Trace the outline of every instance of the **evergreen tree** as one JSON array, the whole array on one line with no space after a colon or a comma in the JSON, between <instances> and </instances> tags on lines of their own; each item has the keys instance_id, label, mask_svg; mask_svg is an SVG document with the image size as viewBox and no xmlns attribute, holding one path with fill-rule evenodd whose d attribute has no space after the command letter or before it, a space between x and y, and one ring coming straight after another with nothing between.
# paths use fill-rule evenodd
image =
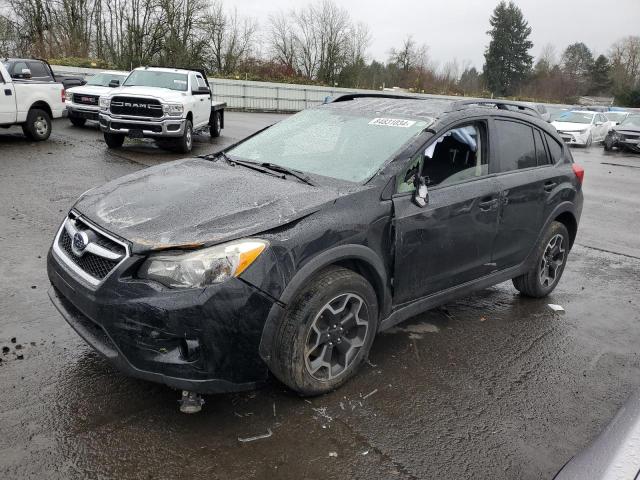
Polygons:
<instances>
[{"instance_id":1,"label":"evergreen tree","mask_svg":"<svg viewBox=\"0 0 640 480\"><path fill-rule=\"evenodd\" d=\"M575 95L583 95L590 90L591 74L594 63L593 55L589 48L582 42L578 42L568 46L562 56L562 62L563 70L569 79L573 82Z\"/></svg>"},{"instance_id":2,"label":"evergreen tree","mask_svg":"<svg viewBox=\"0 0 640 480\"><path fill-rule=\"evenodd\" d=\"M611 72L611 66L607 57L601 54L595 61L591 69L591 93L596 94L601 94L610 90L612 83L610 76Z\"/></svg>"},{"instance_id":3,"label":"evergreen tree","mask_svg":"<svg viewBox=\"0 0 640 480\"><path fill-rule=\"evenodd\" d=\"M491 29L487 33L491 36L491 40L485 52L485 60L484 71L488 88L496 95L513 95L519 86L527 77L532 68L533 58L528 52L534 45L529 39L531 28L524 18L521 10L512 2L507 3L503 0L498 4L490 18Z\"/></svg>"}]
</instances>

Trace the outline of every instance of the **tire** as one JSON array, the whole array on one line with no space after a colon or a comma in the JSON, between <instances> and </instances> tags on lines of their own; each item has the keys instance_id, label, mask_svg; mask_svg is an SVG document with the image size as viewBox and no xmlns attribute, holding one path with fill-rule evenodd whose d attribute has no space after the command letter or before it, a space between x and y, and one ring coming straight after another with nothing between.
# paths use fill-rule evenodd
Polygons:
<instances>
[{"instance_id":1,"label":"tire","mask_svg":"<svg viewBox=\"0 0 640 480\"><path fill-rule=\"evenodd\" d=\"M104 132L104 138L106 145L107 143L108 148L115 149L122 147L125 139L125 136L121 134L115 134Z\"/></svg>"},{"instance_id":2,"label":"tire","mask_svg":"<svg viewBox=\"0 0 640 480\"><path fill-rule=\"evenodd\" d=\"M23 132L27 138L36 141L43 141L48 139L51 133L52 123L51 118L47 112L40 109L34 108L29 110L25 124L22 125Z\"/></svg>"},{"instance_id":3,"label":"tire","mask_svg":"<svg viewBox=\"0 0 640 480\"><path fill-rule=\"evenodd\" d=\"M549 226L545 234L536 248L535 256L536 260L530 271L512 280L515 287L520 293L528 297L539 298L545 297L555 289L565 268L569 251L570 236L567 229L562 223L554 221Z\"/></svg>"},{"instance_id":4,"label":"tire","mask_svg":"<svg viewBox=\"0 0 640 480\"><path fill-rule=\"evenodd\" d=\"M590 148L592 146L593 140L592 134L589 134L589 136L585 145L585 148Z\"/></svg>"},{"instance_id":5,"label":"tire","mask_svg":"<svg viewBox=\"0 0 640 480\"><path fill-rule=\"evenodd\" d=\"M185 124L183 136L178 139L175 144L176 146L176 150L181 153L187 153L191 152L193 145L193 128L191 120L187 119L185 122Z\"/></svg>"},{"instance_id":6,"label":"tire","mask_svg":"<svg viewBox=\"0 0 640 480\"><path fill-rule=\"evenodd\" d=\"M604 148L605 151L609 152L613 150L613 142L612 140L608 135L603 142Z\"/></svg>"},{"instance_id":7,"label":"tire","mask_svg":"<svg viewBox=\"0 0 640 480\"><path fill-rule=\"evenodd\" d=\"M216 138L220 136L221 134L222 127L221 123L222 121L220 112L214 112L214 117L213 122L210 126L210 135L212 138Z\"/></svg>"},{"instance_id":8,"label":"tire","mask_svg":"<svg viewBox=\"0 0 640 480\"><path fill-rule=\"evenodd\" d=\"M353 271L339 267L330 267L317 275L291 302L275 333L269 367L275 376L294 391L306 396L320 395L336 389L353 376L367 357L377 331L378 317L378 307L375 291L366 279Z\"/></svg>"},{"instance_id":9,"label":"tire","mask_svg":"<svg viewBox=\"0 0 640 480\"><path fill-rule=\"evenodd\" d=\"M70 122L75 126L78 127L82 127L86 124L86 120L85 118L75 117L69 117Z\"/></svg>"}]
</instances>

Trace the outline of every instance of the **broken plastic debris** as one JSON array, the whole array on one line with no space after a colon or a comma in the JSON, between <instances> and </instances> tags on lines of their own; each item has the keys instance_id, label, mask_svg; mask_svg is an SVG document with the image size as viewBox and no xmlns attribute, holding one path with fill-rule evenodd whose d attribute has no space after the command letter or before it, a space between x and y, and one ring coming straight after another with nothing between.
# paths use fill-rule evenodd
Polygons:
<instances>
[{"instance_id":1,"label":"broken plastic debris","mask_svg":"<svg viewBox=\"0 0 640 480\"><path fill-rule=\"evenodd\" d=\"M238 441L244 443L250 442L271 437L272 433L271 429L267 429L267 433L250 437L243 438L239 437L238 436Z\"/></svg>"},{"instance_id":2,"label":"broken plastic debris","mask_svg":"<svg viewBox=\"0 0 640 480\"><path fill-rule=\"evenodd\" d=\"M558 313L560 314L565 312L564 308L562 306L554 304L548 304L549 307L553 312Z\"/></svg>"},{"instance_id":3,"label":"broken plastic debris","mask_svg":"<svg viewBox=\"0 0 640 480\"><path fill-rule=\"evenodd\" d=\"M363 397L361 398L364 400L373 395L379 390L375 389L374 390Z\"/></svg>"},{"instance_id":4,"label":"broken plastic debris","mask_svg":"<svg viewBox=\"0 0 640 480\"><path fill-rule=\"evenodd\" d=\"M329 452L328 456L331 457L337 458L338 457L338 453L336 452Z\"/></svg>"},{"instance_id":5,"label":"broken plastic debris","mask_svg":"<svg viewBox=\"0 0 640 480\"><path fill-rule=\"evenodd\" d=\"M367 450L361 453L363 456L364 456L368 454L369 452L369 450Z\"/></svg>"}]
</instances>

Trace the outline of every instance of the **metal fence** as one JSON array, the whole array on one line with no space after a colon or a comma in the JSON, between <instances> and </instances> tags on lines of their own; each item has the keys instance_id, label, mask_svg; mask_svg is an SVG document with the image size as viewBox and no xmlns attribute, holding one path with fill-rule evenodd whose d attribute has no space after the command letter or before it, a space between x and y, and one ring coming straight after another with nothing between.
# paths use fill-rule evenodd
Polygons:
<instances>
[{"instance_id":1,"label":"metal fence","mask_svg":"<svg viewBox=\"0 0 640 480\"><path fill-rule=\"evenodd\" d=\"M349 93L375 93L380 91L307 85L286 84L282 83L212 78L208 78L212 88L213 97L217 101L226 102L229 109L249 111L276 112L290 113L299 111L312 106L320 104L328 97L333 97ZM52 67L55 73L74 75L90 76L102 70L96 69L53 65ZM413 95L429 98L460 99L462 97L453 97L434 95Z\"/></svg>"}]
</instances>

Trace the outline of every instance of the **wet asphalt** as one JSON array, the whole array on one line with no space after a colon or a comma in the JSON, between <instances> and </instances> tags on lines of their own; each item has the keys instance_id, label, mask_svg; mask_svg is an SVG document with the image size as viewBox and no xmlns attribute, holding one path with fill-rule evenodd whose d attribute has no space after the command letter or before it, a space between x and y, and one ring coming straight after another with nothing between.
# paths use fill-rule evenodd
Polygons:
<instances>
[{"instance_id":1,"label":"wet asphalt","mask_svg":"<svg viewBox=\"0 0 640 480\"><path fill-rule=\"evenodd\" d=\"M87 189L136 170L181 157L158 149L150 142L128 142L120 152L107 151L100 133L93 127L77 128L59 119L49 142L35 143L24 140L19 129L0 130L0 452L0 478L227 479L277 478L294 479L340 478L393 479L548 479L606 425L630 393L640 387L640 219L640 157L621 153L605 154L600 146L573 150L575 159L586 168L584 212L577 239L559 288L547 299L533 300L520 297L508 282L418 316L376 339L368 366L339 391L312 399L301 399L274 380L258 391L207 397L203 412L190 416L178 413L176 392L162 386L127 378L113 369L72 331L48 300L45 257L55 232L74 199ZM270 114L229 113L222 138L196 137L195 154L209 153L283 117ZM565 315L553 314L547 303L562 304ZM249 442L238 440L268 433L272 436Z\"/></svg>"}]
</instances>

